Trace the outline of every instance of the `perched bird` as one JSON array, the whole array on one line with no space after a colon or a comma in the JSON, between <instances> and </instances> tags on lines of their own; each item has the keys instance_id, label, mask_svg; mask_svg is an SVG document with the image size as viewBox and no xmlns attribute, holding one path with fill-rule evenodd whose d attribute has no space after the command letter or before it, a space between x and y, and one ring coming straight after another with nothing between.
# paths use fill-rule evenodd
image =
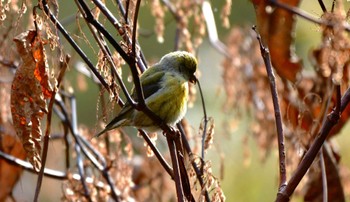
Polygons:
<instances>
[{"instance_id":1,"label":"perched bird","mask_svg":"<svg viewBox=\"0 0 350 202\"><path fill-rule=\"evenodd\" d=\"M163 120L167 124L173 126L183 118L187 111L188 89L188 81L195 83L197 80L194 73L196 72L197 66L197 59L191 54L184 51L176 51L167 54L162 57L160 61L148 69L140 76L140 80L146 104L150 110ZM146 114L133 108L129 102L126 102L124 106L116 117L99 133L95 136L99 136L107 131L123 126L132 126L144 129L149 132L154 132L159 130L159 126L154 123ZM137 102L137 96L134 88L133 90L131 96Z\"/></svg>"}]
</instances>

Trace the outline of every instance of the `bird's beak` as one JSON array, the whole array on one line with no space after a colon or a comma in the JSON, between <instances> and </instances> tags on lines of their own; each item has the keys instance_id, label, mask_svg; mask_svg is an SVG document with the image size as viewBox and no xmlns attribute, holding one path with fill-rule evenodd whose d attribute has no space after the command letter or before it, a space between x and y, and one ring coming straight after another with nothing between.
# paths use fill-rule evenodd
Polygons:
<instances>
[{"instance_id":1,"label":"bird's beak","mask_svg":"<svg viewBox=\"0 0 350 202\"><path fill-rule=\"evenodd\" d=\"M189 80L191 83L196 84L197 80L196 76L195 75L191 75L190 79Z\"/></svg>"}]
</instances>

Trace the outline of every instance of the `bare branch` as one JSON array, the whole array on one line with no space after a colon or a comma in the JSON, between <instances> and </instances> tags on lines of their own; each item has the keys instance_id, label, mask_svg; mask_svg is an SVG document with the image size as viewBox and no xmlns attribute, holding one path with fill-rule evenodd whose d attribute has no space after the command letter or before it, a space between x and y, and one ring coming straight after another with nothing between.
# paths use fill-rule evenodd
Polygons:
<instances>
[{"instance_id":1,"label":"bare branch","mask_svg":"<svg viewBox=\"0 0 350 202\"><path fill-rule=\"evenodd\" d=\"M289 201L289 197L291 196L305 174L311 165L316 156L323 144L331 130L337 123L340 119L340 115L337 111L343 112L350 101L350 88L348 88L341 100L340 110L335 108L332 112L328 115L327 120L322 126L318 135L307 152L293 175L284 189L280 190L277 196L276 201L280 202Z\"/></svg>"},{"instance_id":2,"label":"bare branch","mask_svg":"<svg viewBox=\"0 0 350 202\"><path fill-rule=\"evenodd\" d=\"M282 117L281 115L279 103L277 89L276 85L275 78L272 68L271 60L268 48L264 46L261 40L261 38L254 25L253 29L257 34L257 38L259 42L261 52L265 65L269 81L273 104L275 114L275 118L277 133L278 144L279 156L279 172L280 174L279 189L283 189L286 185L287 181L286 176L286 164L285 147L283 130Z\"/></svg>"}]
</instances>

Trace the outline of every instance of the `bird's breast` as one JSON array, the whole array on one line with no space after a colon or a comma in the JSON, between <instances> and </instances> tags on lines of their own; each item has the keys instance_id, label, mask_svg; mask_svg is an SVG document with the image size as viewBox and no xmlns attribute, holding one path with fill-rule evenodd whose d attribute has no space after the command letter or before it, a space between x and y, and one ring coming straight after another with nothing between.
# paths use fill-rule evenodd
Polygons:
<instances>
[{"instance_id":1,"label":"bird's breast","mask_svg":"<svg viewBox=\"0 0 350 202\"><path fill-rule=\"evenodd\" d=\"M146 100L146 103L154 113L155 113L163 120L168 124L173 125L183 118L187 110L188 90L188 82L182 77L178 75L174 74L166 74L161 84L161 89L157 93Z\"/></svg>"}]
</instances>

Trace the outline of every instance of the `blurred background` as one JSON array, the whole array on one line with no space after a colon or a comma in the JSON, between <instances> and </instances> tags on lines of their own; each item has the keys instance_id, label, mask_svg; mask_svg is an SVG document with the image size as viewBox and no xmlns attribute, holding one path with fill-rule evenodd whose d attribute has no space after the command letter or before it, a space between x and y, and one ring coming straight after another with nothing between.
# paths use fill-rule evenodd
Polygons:
<instances>
[{"instance_id":1,"label":"blurred background","mask_svg":"<svg viewBox=\"0 0 350 202\"><path fill-rule=\"evenodd\" d=\"M198 54L200 73L199 81L201 82L208 115L215 120L215 132L213 146L206 155L206 161L210 161L213 168L213 173L219 180L227 201L253 202L258 201L274 201L278 187L278 154L276 148L271 149L263 161L259 155L259 151L256 141L246 133L250 126L251 117L248 113L242 116L242 108L235 111L224 111L223 107L226 97L223 89L222 72L222 63L224 56L210 44L206 36L198 49ZM165 54L174 50L174 42L176 24L168 12L165 17L164 43L159 43L153 31L154 27L154 19L150 12L151 8L150 1L143 1L139 16L140 34L138 40L147 60L151 64ZM97 123L101 118L97 114L99 90L91 80L79 74L72 65L66 74L74 90L78 108L78 120L80 124L99 130ZM219 39L225 44L232 28L237 26L249 28L256 24L254 8L250 1L242 0L233 0L230 18L231 28L223 28L220 18L221 10L225 2L221 1L210 1L215 17ZM321 39L321 35L319 26L298 17L297 19L295 34L295 43L296 53L302 60L306 68L310 67L309 57L311 48L317 47ZM34 194L33 186L36 182L37 176L25 171L15 189L14 196L17 201L32 201ZM59 1L60 5L59 19L71 33L78 32L75 18L77 9L71 1ZM49 178L44 178L40 201L59 201L62 193L62 186L60 182ZM350 129L348 124L336 138L342 156L341 163L350 169L350 150L347 145L350 141L348 133ZM56 162L63 162L63 150L61 142L51 142L47 167L57 169L64 169L64 165ZM186 118L192 126L196 134L203 116L203 112L200 99L198 96L194 106L188 110ZM300 8L307 12L316 18L320 18L323 13L317 1L302 1ZM97 62L96 52L90 51L89 44L80 39L80 44L88 54L94 64ZM73 56L74 65L78 65L80 60L62 37L65 50ZM350 6L350 2L343 0L346 12ZM165 144L163 136L159 136L158 145ZM82 24L82 29L89 39L88 29ZM324 0L325 5L329 8L333 1ZM292 201L303 201L298 197L293 197ZM239 119L235 117L239 110L240 114ZM228 131L226 125L229 120L230 124ZM52 129L59 131L60 127Z\"/></svg>"}]
</instances>

